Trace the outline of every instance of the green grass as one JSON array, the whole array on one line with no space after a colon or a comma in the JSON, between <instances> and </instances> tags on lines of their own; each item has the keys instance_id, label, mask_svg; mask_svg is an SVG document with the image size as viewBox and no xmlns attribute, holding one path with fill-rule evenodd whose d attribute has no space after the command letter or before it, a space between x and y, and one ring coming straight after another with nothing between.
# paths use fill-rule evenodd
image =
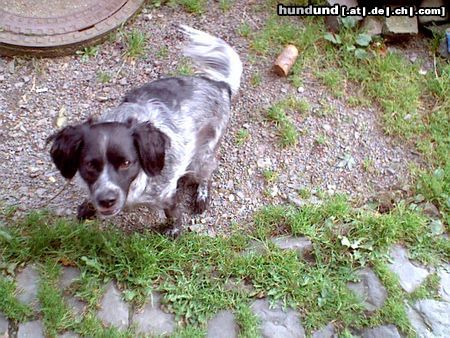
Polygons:
<instances>
[{"instance_id":1,"label":"green grass","mask_svg":"<svg viewBox=\"0 0 450 338\"><path fill-rule=\"evenodd\" d=\"M257 72L256 72L252 74L250 78L250 82L253 87L257 87L261 85L262 81L262 77L261 73Z\"/></svg>"},{"instance_id":2,"label":"green grass","mask_svg":"<svg viewBox=\"0 0 450 338\"><path fill-rule=\"evenodd\" d=\"M242 128L238 130L235 137L235 141L237 145L242 145L250 138L250 134L248 130L243 128Z\"/></svg>"},{"instance_id":3,"label":"green grass","mask_svg":"<svg viewBox=\"0 0 450 338\"><path fill-rule=\"evenodd\" d=\"M110 73L105 71L100 71L97 73L97 77L98 81L104 84L110 82L112 77Z\"/></svg>"},{"instance_id":4,"label":"green grass","mask_svg":"<svg viewBox=\"0 0 450 338\"><path fill-rule=\"evenodd\" d=\"M32 312L31 308L23 304L16 299L17 292L15 284L11 279L3 277L4 276L0 275L0 310L4 315L10 319L20 321L24 321L31 316Z\"/></svg>"},{"instance_id":5,"label":"green grass","mask_svg":"<svg viewBox=\"0 0 450 338\"><path fill-rule=\"evenodd\" d=\"M297 99L295 100L296 104L292 107L295 109L300 113L302 114L306 114L310 112L311 110L311 106L307 99Z\"/></svg>"},{"instance_id":6,"label":"green grass","mask_svg":"<svg viewBox=\"0 0 450 338\"><path fill-rule=\"evenodd\" d=\"M57 286L60 270L60 266L56 263L48 260L41 269L39 290L38 293L38 298L40 302L46 334L53 337L58 333L73 327L74 321L73 315L65 303L62 295Z\"/></svg>"},{"instance_id":7,"label":"green grass","mask_svg":"<svg viewBox=\"0 0 450 338\"><path fill-rule=\"evenodd\" d=\"M295 146L298 141L298 132L295 126L291 120L285 112L292 107L289 100L283 100L278 102L268 109L267 116L269 120L274 122L278 132L280 146L284 147Z\"/></svg>"},{"instance_id":8,"label":"green grass","mask_svg":"<svg viewBox=\"0 0 450 338\"><path fill-rule=\"evenodd\" d=\"M262 173L264 178L265 179L267 183L275 183L278 179L279 175L276 171L268 169L264 169Z\"/></svg>"},{"instance_id":9,"label":"green grass","mask_svg":"<svg viewBox=\"0 0 450 338\"><path fill-rule=\"evenodd\" d=\"M123 34L125 46L126 47L125 56L132 58L139 58L144 56L146 52L146 35L145 33L135 29L131 30L133 31Z\"/></svg>"},{"instance_id":10,"label":"green grass","mask_svg":"<svg viewBox=\"0 0 450 338\"><path fill-rule=\"evenodd\" d=\"M403 243L414 258L423 263L434 264L449 260L449 241L430 235L426 218L402 204L388 214L381 214L368 210L354 210L343 196L336 196L321 205L307 205L299 209L286 206L268 206L257 213L251 233L232 226L230 236L212 238L189 232L174 241L153 233L125 235L113 227L101 229L96 223L81 224L55 218L44 213L34 213L17 223L12 222L0 239L0 256L5 264L21 264L31 262L42 264L39 297L43 305L42 313L47 332L52 335L68 328L83 335L108 334L119 336L119 332L103 329L93 314L103 292L103 285L113 278L121 286L127 299L137 305L142 305L153 290L163 292L162 302L165 308L174 313L187 327L178 331L179 336L189 336L190 332L203 332L208 319L224 308L234 312L244 337L257 337L257 320L250 313L249 306L256 296L265 296L297 309L303 309L302 322L309 331L322 326L335 319L341 327L360 327L381 322L394 323L406 333L410 332L402 300L407 298L395 278L386 267L389 248L395 243ZM390 295L386 304L371 317L367 317L358 300L345 286L355 278L355 270L364 266L373 266L388 289ZM71 262L80 268L81 276L68 291L88 302L88 312L81 320L75 321L68 313L56 284L59 273L59 261ZM288 234L307 237L313 242L314 265L299 257L295 251L282 251L272 244L270 237ZM14 299L15 285L2 277L0 308L8 317L23 320L28 314L27 310ZM415 298L423 297L436 288L436 277L430 277L423 289L418 290ZM243 253L253 238L262 243L262 251ZM250 285L249 289L229 286L232 280ZM126 331L123 336L132 336L132 331Z\"/></svg>"},{"instance_id":11,"label":"green grass","mask_svg":"<svg viewBox=\"0 0 450 338\"><path fill-rule=\"evenodd\" d=\"M326 145L328 143L327 138L328 137L324 134L318 134L318 136L316 137L314 142L319 145Z\"/></svg>"},{"instance_id":12,"label":"green grass","mask_svg":"<svg viewBox=\"0 0 450 338\"><path fill-rule=\"evenodd\" d=\"M317 71L315 75L324 85L330 89L333 95L337 98L343 97L344 93L344 89L343 76L339 70L335 68L333 68L321 71Z\"/></svg>"},{"instance_id":13,"label":"green grass","mask_svg":"<svg viewBox=\"0 0 450 338\"><path fill-rule=\"evenodd\" d=\"M374 164L374 160L369 158L365 158L363 161L362 165L364 170L365 171L369 173L373 173L375 170Z\"/></svg>"},{"instance_id":14,"label":"green grass","mask_svg":"<svg viewBox=\"0 0 450 338\"><path fill-rule=\"evenodd\" d=\"M174 75L189 76L194 74L194 69L189 59L183 58L178 64L176 70L173 72L171 73Z\"/></svg>"},{"instance_id":15,"label":"green grass","mask_svg":"<svg viewBox=\"0 0 450 338\"><path fill-rule=\"evenodd\" d=\"M374 104L381 110L380 119L385 132L390 135L399 136L417 148L428 163L428 168L416 171L417 181L416 192L422 194L439 208L447 225L450 221L450 162L448 154L450 147L450 125L448 121L448 113L450 109L450 63L436 57L436 67L424 74L421 69L423 61L412 63L401 55L387 51L382 41L370 41L368 46L360 46L361 33L354 29L345 28L339 32L339 43L333 43L324 39L325 29L321 18L305 18L301 20L271 16L260 31L251 34L251 47L254 53L274 58L287 43L292 43L300 50L301 55L294 65L289 79L296 88L301 84L305 73L315 75L319 81L329 88L332 94L338 98L346 96L349 106L369 106ZM319 115L326 116L332 114L335 110L330 104L323 102ZM441 37L436 36L430 43L432 51L436 50L437 42ZM359 57L354 51L359 48L364 51L364 57ZM346 93L347 84L352 89L352 93ZM276 4L270 3L272 11ZM356 91L357 95L350 95ZM278 112L273 112L279 117Z\"/></svg>"},{"instance_id":16,"label":"green grass","mask_svg":"<svg viewBox=\"0 0 450 338\"><path fill-rule=\"evenodd\" d=\"M247 22L243 22L237 29L238 34L241 36L246 38L250 36L252 29L249 23Z\"/></svg>"},{"instance_id":17,"label":"green grass","mask_svg":"<svg viewBox=\"0 0 450 338\"><path fill-rule=\"evenodd\" d=\"M207 5L206 0L172 0L169 2L173 5L179 5L183 7L187 12L192 13L198 15L203 13L207 7Z\"/></svg>"},{"instance_id":18,"label":"green grass","mask_svg":"<svg viewBox=\"0 0 450 338\"><path fill-rule=\"evenodd\" d=\"M224 12L226 12L230 10L234 3L234 0L219 0L219 8Z\"/></svg>"},{"instance_id":19,"label":"green grass","mask_svg":"<svg viewBox=\"0 0 450 338\"><path fill-rule=\"evenodd\" d=\"M156 54L157 57L161 59L163 59L167 58L169 54L169 50L168 46L164 46L160 47Z\"/></svg>"},{"instance_id":20,"label":"green grass","mask_svg":"<svg viewBox=\"0 0 450 338\"><path fill-rule=\"evenodd\" d=\"M303 198L303 199L307 199L311 197L311 195L312 195L310 190L306 188L302 188L298 190L298 192L299 196Z\"/></svg>"},{"instance_id":21,"label":"green grass","mask_svg":"<svg viewBox=\"0 0 450 338\"><path fill-rule=\"evenodd\" d=\"M82 63L83 62L87 62L90 58L94 58L98 55L99 49L99 47L97 46L89 46L87 47L86 47L82 50L77 51L76 54L81 56Z\"/></svg>"},{"instance_id":22,"label":"green grass","mask_svg":"<svg viewBox=\"0 0 450 338\"><path fill-rule=\"evenodd\" d=\"M418 288L408 295L408 299L412 301L423 299L433 299L440 300L439 291L439 287L440 279L437 273L433 273L428 275L426 279Z\"/></svg>"}]
</instances>

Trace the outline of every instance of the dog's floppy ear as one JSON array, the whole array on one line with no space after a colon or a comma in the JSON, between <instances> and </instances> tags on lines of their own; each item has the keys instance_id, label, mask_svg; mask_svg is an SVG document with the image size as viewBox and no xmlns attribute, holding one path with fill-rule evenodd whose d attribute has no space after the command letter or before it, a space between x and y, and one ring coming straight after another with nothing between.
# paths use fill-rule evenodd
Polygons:
<instances>
[{"instance_id":1,"label":"dog's floppy ear","mask_svg":"<svg viewBox=\"0 0 450 338\"><path fill-rule=\"evenodd\" d=\"M79 125L75 126L69 126L50 136L47 140L47 142L53 142L50 152L53 161L58 169L65 178L69 179L73 178L77 171L79 166L80 156L83 139L83 129L84 125Z\"/></svg>"},{"instance_id":2,"label":"dog's floppy ear","mask_svg":"<svg viewBox=\"0 0 450 338\"><path fill-rule=\"evenodd\" d=\"M134 142L142 166L147 175L154 176L159 175L164 166L165 158L165 147L170 145L170 141L166 134L157 129L152 123L148 122L139 124L135 127L133 133Z\"/></svg>"}]
</instances>

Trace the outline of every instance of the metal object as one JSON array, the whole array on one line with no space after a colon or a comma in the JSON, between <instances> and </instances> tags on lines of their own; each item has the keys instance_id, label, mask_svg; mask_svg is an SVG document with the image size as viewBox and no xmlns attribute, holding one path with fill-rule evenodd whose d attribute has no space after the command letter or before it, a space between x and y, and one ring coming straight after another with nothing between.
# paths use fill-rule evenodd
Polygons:
<instances>
[{"instance_id":1,"label":"metal object","mask_svg":"<svg viewBox=\"0 0 450 338\"><path fill-rule=\"evenodd\" d=\"M0 0L0 54L9 55L31 54L39 56L51 56L68 54L88 45L100 42L110 32L120 26L129 19L138 11L145 0L82 0L74 3L63 0L35 0L31 2L23 0Z\"/></svg>"}]
</instances>

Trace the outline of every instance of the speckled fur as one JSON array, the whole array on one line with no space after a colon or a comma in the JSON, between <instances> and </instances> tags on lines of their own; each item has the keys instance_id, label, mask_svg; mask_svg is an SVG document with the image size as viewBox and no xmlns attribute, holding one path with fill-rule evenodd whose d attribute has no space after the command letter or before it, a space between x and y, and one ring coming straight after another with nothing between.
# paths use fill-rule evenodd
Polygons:
<instances>
[{"instance_id":1,"label":"speckled fur","mask_svg":"<svg viewBox=\"0 0 450 338\"><path fill-rule=\"evenodd\" d=\"M117 107L106 112L95 124L99 125L118 122L119 126L126 125L132 129L138 126L149 124L164 136L167 140L164 151L164 164L162 170L155 175L150 175L142 168L129 185L128 191L121 191L118 200L125 201L118 208L129 207L143 204L156 208L164 209L167 216L175 220L179 226L180 214L176 204L177 183L179 179L187 175L198 184L196 204L196 212L203 212L209 198L209 186L211 175L217 167L216 151L229 121L231 98L238 91L242 70L242 64L236 52L222 40L205 33L186 26L179 27L190 39L190 43L184 51L185 55L191 57L197 66L199 72L195 75L164 78L135 89L127 93L122 103ZM117 187L114 182L105 182L106 173L102 173L100 181L89 185L91 201L98 191L105 191L108 185ZM63 137L52 136L54 142L61 142ZM84 133L92 132L88 126L83 126ZM109 128L111 134L109 138L114 138L114 128ZM98 209L98 205L93 201L93 205ZM178 231L176 226L174 232Z\"/></svg>"}]
</instances>

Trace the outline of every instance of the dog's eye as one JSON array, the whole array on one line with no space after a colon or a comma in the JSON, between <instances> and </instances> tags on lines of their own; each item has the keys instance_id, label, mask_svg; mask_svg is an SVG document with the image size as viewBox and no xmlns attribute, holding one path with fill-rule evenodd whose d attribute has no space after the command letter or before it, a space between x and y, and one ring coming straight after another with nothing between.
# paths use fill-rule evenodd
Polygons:
<instances>
[{"instance_id":1,"label":"dog's eye","mask_svg":"<svg viewBox=\"0 0 450 338\"><path fill-rule=\"evenodd\" d=\"M127 161L122 161L124 162L120 163L119 168L119 170L125 170L129 168L131 164L131 161L125 160Z\"/></svg>"}]
</instances>

